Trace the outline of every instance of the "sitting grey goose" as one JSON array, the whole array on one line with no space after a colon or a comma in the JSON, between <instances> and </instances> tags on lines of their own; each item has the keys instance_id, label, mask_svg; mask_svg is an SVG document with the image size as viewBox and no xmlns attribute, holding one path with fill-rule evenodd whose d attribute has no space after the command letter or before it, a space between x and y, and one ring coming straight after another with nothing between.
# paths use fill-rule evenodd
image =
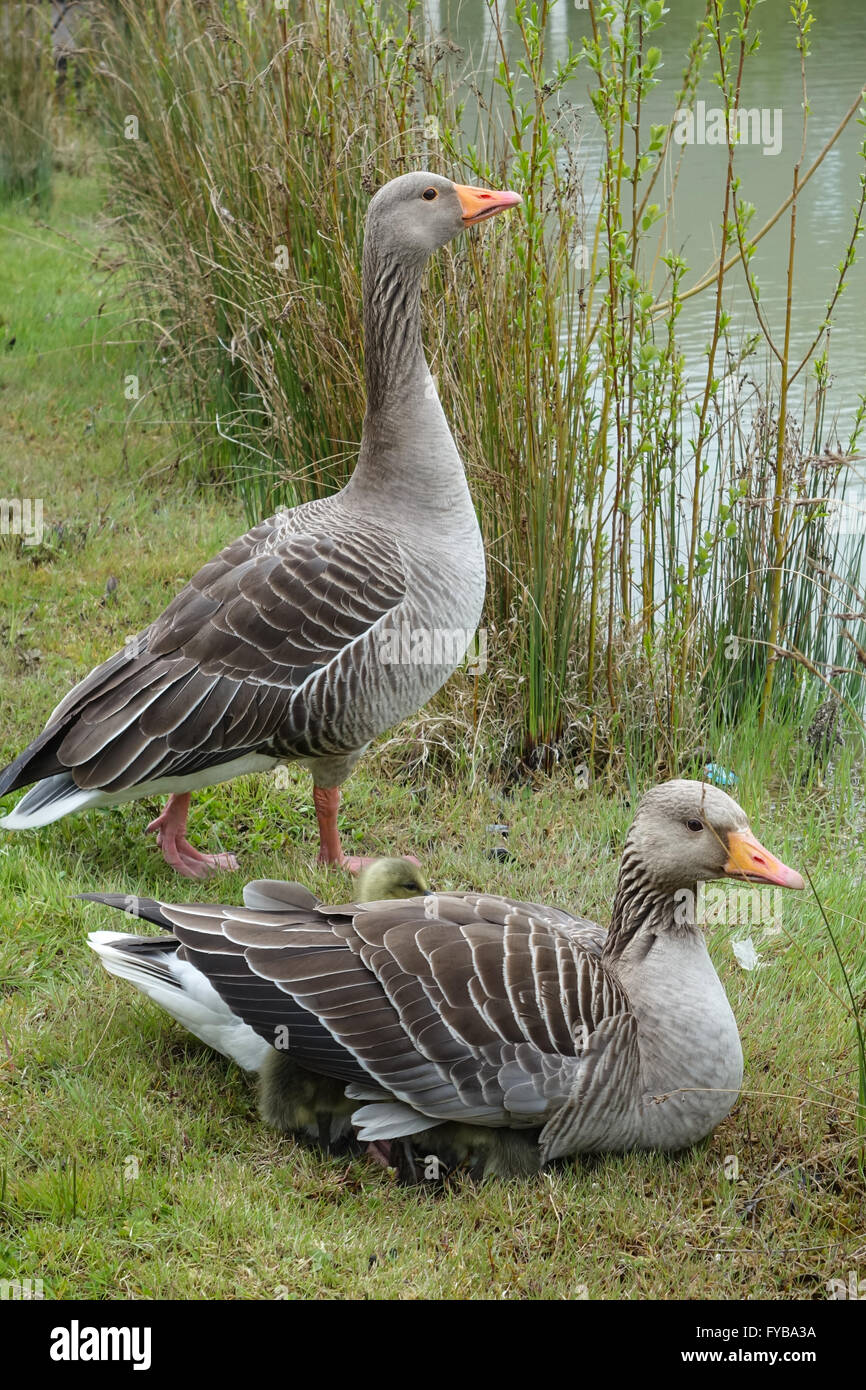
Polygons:
<instances>
[{"instance_id":1,"label":"sitting grey goose","mask_svg":"<svg viewBox=\"0 0 866 1390\"><path fill-rule=\"evenodd\" d=\"M203 1040L259 1075L263 1118L279 1127L330 1145L356 1137L388 1155L397 1140L415 1156L500 1175L536 1171L549 1160L585 1151L644 1149L678 1150L704 1138L729 1112L739 1093L743 1062L736 1024L693 911L698 883L719 877L801 888L804 880L761 847L736 801L707 783L675 779L645 793L626 840L609 931L563 910L475 892L434 893L404 901L326 907L298 884L263 881L247 885L243 906L143 904L139 910L172 934L141 938L96 931L89 940L108 970L133 982ZM85 895L118 906L118 898Z\"/></svg>"},{"instance_id":2,"label":"sitting grey goose","mask_svg":"<svg viewBox=\"0 0 866 1390\"><path fill-rule=\"evenodd\" d=\"M421 274L430 255L462 231L521 202L519 194L469 188L421 171L393 179L371 199L364 230L363 283L367 408L357 466L340 493L281 512L256 526L201 569L157 620L76 686L54 710L44 731L0 774L0 794L37 782L0 824L11 830L39 827L75 811L169 792L167 807L150 826L167 862L186 877L201 878L217 868L236 867L234 856L201 854L186 838L191 791L295 759L312 772L322 861L362 866L344 858L336 826L341 784L374 738L424 705L459 665L480 619L485 586L484 551L463 468L423 353L420 318Z\"/></svg>"}]
</instances>

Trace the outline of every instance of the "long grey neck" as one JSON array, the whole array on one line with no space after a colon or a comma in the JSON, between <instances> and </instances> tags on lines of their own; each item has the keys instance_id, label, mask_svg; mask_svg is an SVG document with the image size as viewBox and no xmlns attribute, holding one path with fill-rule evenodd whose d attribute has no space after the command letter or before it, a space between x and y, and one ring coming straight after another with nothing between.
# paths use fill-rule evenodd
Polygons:
<instances>
[{"instance_id":1,"label":"long grey neck","mask_svg":"<svg viewBox=\"0 0 866 1390\"><path fill-rule=\"evenodd\" d=\"M708 952L702 929L678 906L684 899L668 890L655 889L647 879L634 848L627 841L616 895L613 920L603 954L606 966L623 987L637 1022L643 1102L638 1109L642 1142L648 1146L676 1147L690 1143L709 1132L733 1106L742 1076L742 1055L736 1022ZM682 886L693 895L683 901L695 904L695 884Z\"/></svg>"},{"instance_id":2,"label":"long grey neck","mask_svg":"<svg viewBox=\"0 0 866 1390\"><path fill-rule=\"evenodd\" d=\"M377 416L395 400L403 401L423 378L427 370L421 335L420 295L423 263L402 261L377 250L369 235L365 241L363 260L363 296L367 406L368 416Z\"/></svg>"},{"instance_id":3,"label":"long grey neck","mask_svg":"<svg viewBox=\"0 0 866 1390\"><path fill-rule=\"evenodd\" d=\"M377 248L374 238L367 237L364 248L363 281L367 408L358 462L347 491L376 505L424 512L428 519L436 513L448 513L450 531L456 534L455 513L463 513L467 529L477 526L462 463L443 412L422 348L420 297L424 262L407 262Z\"/></svg>"}]
</instances>

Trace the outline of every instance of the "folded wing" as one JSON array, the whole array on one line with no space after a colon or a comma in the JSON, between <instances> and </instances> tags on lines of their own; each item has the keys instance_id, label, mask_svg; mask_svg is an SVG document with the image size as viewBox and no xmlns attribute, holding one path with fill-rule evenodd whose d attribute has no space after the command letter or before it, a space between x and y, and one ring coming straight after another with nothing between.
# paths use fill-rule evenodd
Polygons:
<instances>
[{"instance_id":1,"label":"folded wing","mask_svg":"<svg viewBox=\"0 0 866 1390\"><path fill-rule=\"evenodd\" d=\"M486 1125L544 1129L584 1093L587 1107L637 1063L634 1023L623 993L601 962L602 931L556 910L480 894L441 894L419 899L333 908L298 898L298 886L262 883L248 886L244 909L160 905L183 946L183 956L204 974L235 1015L310 1070L347 1082L349 1094L368 1102L355 1115L363 1137L394 1137L449 1120ZM554 1156L572 1136L562 1121L550 1132L547 1156Z\"/></svg>"}]
</instances>

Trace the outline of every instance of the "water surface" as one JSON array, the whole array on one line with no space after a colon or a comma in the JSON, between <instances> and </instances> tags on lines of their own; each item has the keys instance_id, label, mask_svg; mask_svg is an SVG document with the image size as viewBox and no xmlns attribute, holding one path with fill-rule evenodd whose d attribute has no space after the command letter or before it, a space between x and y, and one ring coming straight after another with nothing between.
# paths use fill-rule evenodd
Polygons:
<instances>
[{"instance_id":1,"label":"water surface","mask_svg":"<svg viewBox=\"0 0 866 1390\"><path fill-rule=\"evenodd\" d=\"M765 143L741 143L737 153L742 198L756 206L753 228L763 226L789 194L803 138L801 72L788 0L768 0L755 11L762 38L759 52L747 62L742 107L763 111ZM858 152L866 131L854 118L801 194L798 208L792 327L792 350L802 357L822 324L848 242L864 164ZM866 0L811 0L816 20L810 35L812 52L807 64L809 114L803 172L830 137L866 80ZM668 244L680 252L691 267L685 289L711 265L719 245L727 156L726 146L687 144L676 191L674 219L666 230ZM866 389L866 237L859 242L859 260L850 271L846 289L834 313L830 357L832 381L823 444L846 447L859 395ZM669 14L651 39L663 52L660 80L647 106L647 123L670 121L689 43L705 7L704 0L668 0ZM488 76L500 60L485 0L425 0L427 23L434 32L446 32ZM786 213L759 245L752 263L761 289L760 305L780 347L783 341L790 218ZM583 66L563 94L581 108L580 150L584 171L584 195L591 224L599 202L598 175L603 151L602 132L589 99L592 71ZM678 332L691 382L701 380L714 309L712 289L690 301L679 322ZM591 32L589 12L570 0L560 0L551 11L546 38L548 71ZM757 329L754 313L741 272L731 279L724 306L732 315L734 340ZM708 113L722 104L712 77L718 62L710 52L697 94ZM808 400L815 392L808 366L800 375L792 407L812 421ZM773 357L764 343L748 368L751 376L763 385ZM521 42L511 22L507 34L508 53L518 57ZM503 15L514 7L502 0Z\"/></svg>"}]
</instances>

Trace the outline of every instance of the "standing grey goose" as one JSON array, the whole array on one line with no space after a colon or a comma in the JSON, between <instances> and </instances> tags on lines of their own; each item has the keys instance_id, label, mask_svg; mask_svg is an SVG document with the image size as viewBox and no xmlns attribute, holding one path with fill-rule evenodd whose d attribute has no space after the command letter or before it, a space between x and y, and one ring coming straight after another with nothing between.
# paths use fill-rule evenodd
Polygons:
<instances>
[{"instance_id":1,"label":"standing grey goose","mask_svg":"<svg viewBox=\"0 0 866 1390\"><path fill-rule=\"evenodd\" d=\"M563 910L475 892L434 893L404 901L326 907L299 885L261 880L246 887L243 907L139 903L139 912L172 934L145 938L95 931L89 941L108 971L132 981L205 1042L259 1074L262 1116L276 1126L332 1146L353 1136L381 1149L408 1139L414 1152L491 1174L537 1171L548 1160L584 1151L683 1148L703 1138L728 1114L739 1092L744 1064L735 1020L709 956L694 907L698 882L725 877L802 889L803 879L761 847L739 805L712 784L676 779L646 792L627 836L609 931ZM87 894L116 907L124 900Z\"/></svg>"},{"instance_id":2,"label":"standing grey goose","mask_svg":"<svg viewBox=\"0 0 866 1390\"><path fill-rule=\"evenodd\" d=\"M201 878L217 868L237 866L233 855L199 853L185 837L191 791L294 759L312 771L322 861L359 869L364 861L344 859L336 826L341 785L374 737L423 706L461 662L481 615L485 583L483 544L462 465L424 356L420 319L421 274L430 255L465 229L521 202L519 194L469 188L433 174L416 172L393 179L373 197L367 213L363 260L363 286L367 407L358 461L347 487L333 496L278 513L231 544L201 570L151 625L76 686L54 710L44 731L0 774L0 794L37 783L0 823L13 830L42 826L74 811L169 792L167 807L150 826L167 862L186 877Z\"/></svg>"}]
</instances>

